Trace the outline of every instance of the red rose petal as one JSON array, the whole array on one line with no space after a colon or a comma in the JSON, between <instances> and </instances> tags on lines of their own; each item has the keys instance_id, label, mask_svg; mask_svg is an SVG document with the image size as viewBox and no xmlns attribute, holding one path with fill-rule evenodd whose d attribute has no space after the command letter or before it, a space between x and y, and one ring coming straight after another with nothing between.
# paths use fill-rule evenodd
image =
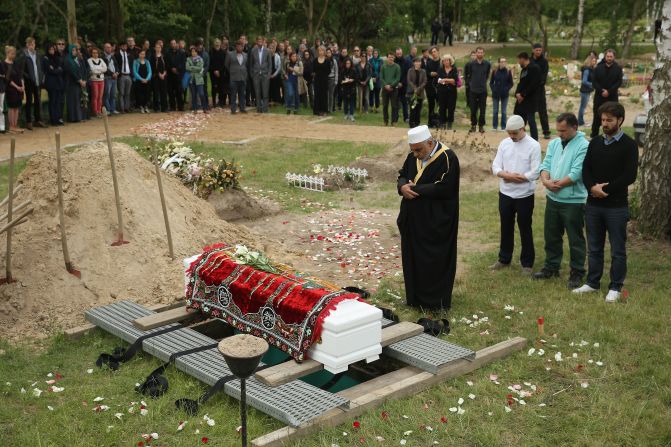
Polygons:
<instances>
[{"instance_id":1,"label":"red rose petal","mask_svg":"<svg viewBox=\"0 0 671 447\"><path fill-rule=\"evenodd\" d=\"M358 421L354 421L352 425L354 426L352 427L356 429L360 428L360 422Z\"/></svg>"},{"instance_id":2,"label":"red rose petal","mask_svg":"<svg viewBox=\"0 0 671 447\"><path fill-rule=\"evenodd\" d=\"M385 411L384 410L381 414L381 418L384 420L387 420L389 417L389 413Z\"/></svg>"},{"instance_id":3,"label":"red rose petal","mask_svg":"<svg viewBox=\"0 0 671 447\"><path fill-rule=\"evenodd\" d=\"M447 419L445 416L442 416L440 420L443 423L447 423L448 420Z\"/></svg>"},{"instance_id":4,"label":"red rose petal","mask_svg":"<svg viewBox=\"0 0 671 447\"><path fill-rule=\"evenodd\" d=\"M138 447L142 447L144 446L144 442L143 441L139 441L137 444Z\"/></svg>"},{"instance_id":5,"label":"red rose petal","mask_svg":"<svg viewBox=\"0 0 671 447\"><path fill-rule=\"evenodd\" d=\"M202 436L201 441L203 444L207 444L209 440L207 437L203 437Z\"/></svg>"},{"instance_id":6,"label":"red rose petal","mask_svg":"<svg viewBox=\"0 0 671 447\"><path fill-rule=\"evenodd\" d=\"M542 316L540 317L538 317L537 321L538 325L543 325L544 323L544 317Z\"/></svg>"}]
</instances>

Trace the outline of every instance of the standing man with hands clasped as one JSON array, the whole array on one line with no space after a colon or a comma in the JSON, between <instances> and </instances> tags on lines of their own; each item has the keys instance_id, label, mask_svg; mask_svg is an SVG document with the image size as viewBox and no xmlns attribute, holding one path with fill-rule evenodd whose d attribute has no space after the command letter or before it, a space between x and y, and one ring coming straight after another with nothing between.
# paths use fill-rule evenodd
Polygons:
<instances>
[{"instance_id":1,"label":"standing man with hands clasped","mask_svg":"<svg viewBox=\"0 0 671 447\"><path fill-rule=\"evenodd\" d=\"M489 268L494 271L509 267L512 260L514 245L514 227L516 217L520 234L522 248L520 258L523 274L531 275L535 258L535 254L532 231L532 218L534 206L534 194L541 161L541 148L538 142L526 134L524 120L518 115L512 115L507 121L505 129L509 136L500 143L492 167L493 174L500 178L499 206L501 234L498 261Z\"/></svg>"},{"instance_id":2,"label":"standing man with hands clasped","mask_svg":"<svg viewBox=\"0 0 671 447\"><path fill-rule=\"evenodd\" d=\"M638 147L634 140L621 130L625 115L625 108L618 102L606 102L600 108L594 118L596 123L599 119L605 135L595 137L590 141L583 165L582 178L589 194L585 211L585 220L587 231L588 253L588 272L586 284L572 291L579 294L595 292L599 291L604 265L604 249L607 232L611 249L611 262L609 290L605 298L606 303L613 303L619 300L627 271L627 256L626 251L627 223L629 219L628 196L628 187L635 182L638 168Z\"/></svg>"},{"instance_id":3,"label":"standing man with hands clasped","mask_svg":"<svg viewBox=\"0 0 671 447\"><path fill-rule=\"evenodd\" d=\"M540 178L546 189L547 200L545 209L544 232L546 258L543 269L534 274L534 279L546 279L558 277L563 255L563 235L565 230L568 236L570 255L570 273L567 287L573 290L581 285L585 274L584 266L586 253L584 231L584 211L587 192L582 180L582 167L589 143L582 132L578 130L578 119L573 113L563 113L556 118L556 129L559 137L549 143L545 158L540 168Z\"/></svg>"}]
</instances>

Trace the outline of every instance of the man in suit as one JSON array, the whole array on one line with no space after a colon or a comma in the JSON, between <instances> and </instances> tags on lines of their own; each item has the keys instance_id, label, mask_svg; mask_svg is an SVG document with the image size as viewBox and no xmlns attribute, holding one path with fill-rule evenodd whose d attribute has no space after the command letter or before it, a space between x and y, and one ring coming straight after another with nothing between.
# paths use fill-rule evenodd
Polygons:
<instances>
[{"instance_id":1,"label":"man in suit","mask_svg":"<svg viewBox=\"0 0 671 447\"><path fill-rule=\"evenodd\" d=\"M606 102L618 102L618 90L622 84L623 76L623 72L621 67L615 60L615 51L611 49L606 49L603 61L595 67L592 77L592 86L594 89L594 117L591 132L591 138L596 138L599 134L599 129L601 125L598 109Z\"/></svg>"},{"instance_id":2,"label":"man in suit","mask_svg":"<svg viewBox=\"0 0 671 447\"><path fill-rule=\"evenodd\" d=\"M119 75L117 79L119 106L117 110L120 112L126 113L130 112L131 106L131 90L133 82L132 79L132 69L134 58L132 54L129 50L127 42L119 42L119 49L115 57L116 65L119 70Z\"/></svg>"},{"instance_id":3,"label":"man in suit","mask_svg":"<svg viewBox=\"0 0 671 447\"><path fill-rule=\"evenodd\" d=\"M186 57L186 53L179 46L178 42L173 38L170 42L171 47L166 56L166 61L168 68L168 97L170 110L175 111L184 111L184 100L182 84L182 79L185 71Z\"/></svg>"},{"instance_id":4,"label":"man in suit","mask_svg":"<svg viewBox=\"0 0 671 447\"><path fill-rule=\"evenodd\" d=\"M40 127L47 127L41 120L41 104L40 95L43 76L41 65L41 60L35 48L35 39L29 36L26 40L26 46L21 53L16 67L23 70L24 85L26 98L25 113L25 128L32 130L33 126Z\"/></svg>"},{"instance_id":5,"label":"man in suit","mask_svg":"<svg viewBox=\"0 0 671 447\"><path fill-rule=\"evenodd\" d=\"M249 56L249 69L253 84L256 100L256 108L259 113L268 113L269 88L271 65L270 51L265 47L265 40L261 35L256 40L256 47L253 48Z\"/></svg>"},{"instance_id":6,"label":"man in suit","mask_svg":"<svg viewBox=\"0 0 671 447\"><path fill-rule=\"evenodd\" d=\"M248 55L243 51L244 47L244 41L238 40L235 45L235 51L230 52L225 59L225 68L230 77L230 105L232 114L237 114L236 105L238 105L241 113L246 113L246 100L245 96L246 90L246 82L248 75L247 67L248 65Z\"/></svg>"}]
</instances>

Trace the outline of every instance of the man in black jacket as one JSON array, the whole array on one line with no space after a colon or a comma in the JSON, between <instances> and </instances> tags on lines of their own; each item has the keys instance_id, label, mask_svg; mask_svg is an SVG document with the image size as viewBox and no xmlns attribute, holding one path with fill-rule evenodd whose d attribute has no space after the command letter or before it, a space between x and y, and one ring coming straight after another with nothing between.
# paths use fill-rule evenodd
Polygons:
<instances>
[{"instance_id":1,"label":"man in black jacket","mask_svg":"<svg viewBox=\"0 0 671 447\"><path fill-rule=\"evenodd\" d=\"M453 35L452 34L451 22L449 18L447 16L443 21L442 25L442 29L444 34L443 45L445 46L449 39L449 46L452 46Z\"/></svg>"},{"instance_id":2,"label":"man in black jacket","mask_svg":"<svg viewBox=\"0 0 671 447\"><path fill-rule=\"evenodd\" d=\"M399 101L401 105L403 116L403 120L407 123L409 119L408 110L408 98L406 97L407 85L407 74L411 66L407 59L403 55L403 48L397 47L395 51L395 63L399 65L401 69L401 76L399 84L397 85Z\"/></svg>"},{"instance_id":3,"label":"man in black jacket","mask_svg":"<svg viewBox=\"0 0 671 447\"><path fill-rule=\"evenodd\" d=\"M170 110L175 111L184 111L184 101L182 85L182 78L185 72L186 58L186 54L179 46L176 40L173 39L169 42L171 47L166 56L166 60L168 67L168 97Z\"/></svg>"},{"instance_id":4,"label":"man in black jacket","mask_svg":"<svg viewBox=\"0 0 671 447\"><path fill-rule=\"evenodd\" d=\"M538 65L540 69L541 76L539 89L537 97L538 101L538 113L543 133L544 139L550 139L551 135L548 119L545 87L549 70L549 65L547 60L544 56L544 51L543 46L539 43L535 43L533 46L533 56L531 60L531 63Z\"/></svg>"},{"instance_id":5,"label":"man in black jacket","mask_svg":"<svg viewBox=\"0 0 671 447\"><path fill-rule=\"evenodd\" d=\"M215 38L213 46L210 52L210 75L212 82L212 103L213 107L223 107L225 98L224 93L224 73L225 61L227 50L223 48L220 40Z\"/></svg>"},{"instance_id":6,"label":"man in black jacket","mask_svg":"<svg viewBox=\"0 0 671 447\"><path fill-rule=\"evenodd\" d=\"M518 62L521 68L520 78L515 92L516 102L514 110L514 114L521 116L529 126L530 132L530 136L538 142L538 132L535 118L535 114L538 104L537 96L539 93L541 77L540 68L535 64L531 63L528 53L523 52L518 54Z\"/></svg>"},{"instance_id":7,"label":"man in black jacket","mask_svg":"<svg viewBox=\"0 0 671 447\"><path fill-rule=\"evenodd\" d=\"M35 39L29 36L26 40L26 46L17 59L16 68L23 71L23 76L26 99L25 106L25 127L30 130L33 130L33 125L37 127L48 127L41 121L41 101L40 96L43 79L43 75L41 65L41 59L35 48Z\"/></svg>"},{"instance_id":8,"label":"man in black jacket","mask_svg":"<svg viewBox=\"0 0 671 447\"><path fill-rule=\"evenodd\" d=\"M469 62L469 79L468 83L470 96L471 118L471 125L470 132L475 132L477 123L480 133L484 133L487 92L487 85L491 68L490 62L484 59L484 48L478 47L476 50L476 57L474 61ZM477 116L479 109L479 117Z\"/></svg>"},{"instance_id":9,"label":"man in black jacket","mask_svg":"<svg viewBox=\"0 0 671 447\"><path fill-rule=\"evenodd\" d=\"M470 89L469 85L471 76L470 67L470 63L466 63L464 67L464 83L466 99L466 104L469 111L470 111ZM470 61L475 60L476 56L476 52L471 50L470 57Z\"/></svg>"},{"instance_id":10,"label":"man in black jacket","mask_svg":"<svg viewBox=\"0 0 671 447\"><path fill-rule=\"evenodd\" d=\"M598 111L600 106L607 102L618 102L618 90L622 83L623 75L622 69L615 60L615 51L609 48L605 53L603 62L597 65L593 73L592 86L594 89L594 116L591 133L591 138L598 136L600 124Z\"/></svg>"},{"instance_id":11,"label":"man in black jacket","mask_svg":"<svg viewBox=\"0 0 671 447\"><path fill-rule=\"evenodd\" d=\"M441 29L441 24L438 18L436 17L433 21L431 25L431 31L432 35L431 40L431 45L438 45L439 33Z\"/></svg>"},{"instance_id":12,"label":"man in black jacket","mask_svg":"<svg viewBox=\"0 0 671 447\"><path fill-rule=\"evenodd\" d=\"M625 115L624 107L616 102L606 102L598 110L593 120L600 121L605 135L594 137L590 142L583 164L582 176L584 184L589 193L585 210L585 218L588 247L588 272L586 284L572 291L578 294L590 293L599 291L604 264L604 247L607 232L610 244L611 261L609 290L605 299L608 304L619 300L627 271L626 245L627 223L629 219L628 198L628 187L635 182L638 168L638 147L635 141L624 133L621 128Z\"/></svg>"}]
</instances>

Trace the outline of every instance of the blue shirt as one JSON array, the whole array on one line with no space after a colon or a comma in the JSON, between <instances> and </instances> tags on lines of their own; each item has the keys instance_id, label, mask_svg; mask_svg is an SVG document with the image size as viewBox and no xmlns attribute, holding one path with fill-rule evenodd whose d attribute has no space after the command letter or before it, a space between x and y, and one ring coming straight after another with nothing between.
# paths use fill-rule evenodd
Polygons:
<instances>
[{"instance_id":1,"label":"blue shirt","mask_svg":"<svg viewBox=\"0 0 671 447\"><path fill-rule=\"evenodd\" d=\"M609 145L616 141L620 140L624 133L622 130L621 130L612 137L608 137L607 135L604 135L604 143L605 145Z\"/></svg>"}]
</instances>

